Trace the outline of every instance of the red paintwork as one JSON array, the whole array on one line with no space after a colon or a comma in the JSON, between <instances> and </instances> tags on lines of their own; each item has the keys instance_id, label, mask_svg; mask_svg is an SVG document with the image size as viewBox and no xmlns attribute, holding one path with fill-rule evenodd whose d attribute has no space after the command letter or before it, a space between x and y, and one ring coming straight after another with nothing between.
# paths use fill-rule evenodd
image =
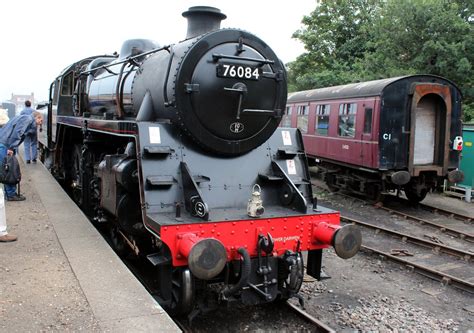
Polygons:
<instances>
[{"instance_id":1,"label":"red paintwork","mask_svg":"<svg viewBox=\"0 0 474 333\"><path fill-rule=\"evenodd\" d=\"M173 266L183 266L187 265L186 255L182 255L183 251L188 254L195 243L204 238L215 238L223 244L227 252L228 261L240 259L240 254L236 253L240 247L244 247L252 257L257 256L257 247L258 235L270 233L274 241L274 255L283 255L286 250L296 251L298 240L300 241L300 250L305 251L327 248L334 233L339 228L340 218L339 212L330 212L332 213L307 215L291 217L233 221L193 224L182 224L171 226L165 226L161 228L161 240L167 244L171 251Z\"/></svg>"},{"instance_id":2,"label":"red paintwork","mask_svg":"<svg viewBox=\"0 0 474 333\"><path fill-rule=\"evenodd\" d=\"M311 157L330 159L350 164L361 166L368 168L378 169L379 165L379 145L378 141L379 135L380 97L368 97L366 98L360 98L312 102L309 103L308 130L303 136L304 144L306 153ZM357 103L356 126L355 137L342 137L338 135L339 105L342 103ZM331 108L329 120L329 131L327 136L315 133L316 117L316 106L324 104L329 104ZM368 134L363 132L364 126L364 108L373 108L372 119L372 132ZM293 108L291 119L291 127L297 127L297 106L302 105L308 105L308 103L296 103L286 105Z\"/></svg>"}]
</instances>

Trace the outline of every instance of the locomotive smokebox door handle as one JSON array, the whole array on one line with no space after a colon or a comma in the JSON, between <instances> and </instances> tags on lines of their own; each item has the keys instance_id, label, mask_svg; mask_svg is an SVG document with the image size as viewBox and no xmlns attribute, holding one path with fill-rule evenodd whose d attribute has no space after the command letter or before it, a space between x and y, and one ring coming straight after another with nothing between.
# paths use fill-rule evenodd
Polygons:
<instances>
[{"instance_id":1,"label":"locomotive smokebox door handle","mask_svg":"<svg viewBox=\"0 0 474 333\"><path fill-rule=\"evenodd\" d=\"M224 90L229 91L235 92L239 93L239 99L237 109L236 119L240 119L240 114L243 100L248 91L247 88L247 87L244 83L238 82L239 83L235 83L232 88L224 87Z\"/></svg>"}]
</instances>

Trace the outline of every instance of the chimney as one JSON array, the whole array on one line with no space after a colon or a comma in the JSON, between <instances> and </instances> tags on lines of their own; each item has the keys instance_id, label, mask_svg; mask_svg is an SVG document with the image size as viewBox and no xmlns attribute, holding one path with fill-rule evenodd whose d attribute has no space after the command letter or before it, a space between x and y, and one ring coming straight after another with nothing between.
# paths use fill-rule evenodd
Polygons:
<instances>
[{"instance_id":1,"label":"chimney","mask_svg":"<svg viewBox=\"0 0 474 333\"><path fill-rule=\"evenodd\" d=\"M182 13L183 17L187 18L188 22L188 27L187 31L186 40L208 32L219 29L221 21L225 19L226 15L222 13L218 8L206 6L193 6L186 11Z\"/></svg>"}]
</instances>

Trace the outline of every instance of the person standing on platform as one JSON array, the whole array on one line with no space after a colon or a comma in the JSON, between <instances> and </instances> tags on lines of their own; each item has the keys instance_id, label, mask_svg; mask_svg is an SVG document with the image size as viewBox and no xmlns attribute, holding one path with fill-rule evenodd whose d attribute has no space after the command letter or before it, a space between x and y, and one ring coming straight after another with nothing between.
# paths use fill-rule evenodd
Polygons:
<instances>
[{"instance_id":1,"label":"person standing on platform","mask_svg":"<svg viewBox=\"0 0 474 333\"><path fill-rule=\"evenodd\" d=\"M7 230L6 217L5 208L4 195L2 191L0 191L0 242L12 242L17 240L17 236L8 233Z\"/></svg>"},{"instance_id":2,"label":"person standing on platform","mask_svg":"<svg viewBox=\"0 0 474 333\"><path fill-rule=\"evenodd\" d=\"M4 195L3 191L0 191L0 242L12 242L17 240L17 236L8 233L7 230L6 217L5 208ZM7 111L3 109L0 109L0 127L3 127L9 120L7 113Z\"/></svg>"},{"instance_id":3,"label":"person standing on platform","mask_svg":"<svg viewBox=\"0 0 474 333\"><path fill-rule=\"evenodd\" d=\"M32 127L25 135L24 144L26 164L30 164L30 162L36 163L37 159L37 148L38 144L37 133L37 128L35 125L33 129ZM25 103L25 108L21 111L20 115L31 115L35 110L31 107L31 103L28 99Z\"/></svg>"},{"instance_id":4,"label":"person standing on platform","mask_svg":"<svg viewBox=\"0 0 474 333\"><path fill-rule=\"evenodd\" d=\"M31 115L18 115L9 120L0 130L0 162L4 160L4 158L7 154L11 156L14 155L19 146L25 138L26 134L32 131L33 129L36 130L37 126L42 124L43 118L42 114L34 110ZM16 186L14 185L4 184L4 187L7 201L21 201L25 200L25 197L16 193Z\"/></svg>"}]
</instances>

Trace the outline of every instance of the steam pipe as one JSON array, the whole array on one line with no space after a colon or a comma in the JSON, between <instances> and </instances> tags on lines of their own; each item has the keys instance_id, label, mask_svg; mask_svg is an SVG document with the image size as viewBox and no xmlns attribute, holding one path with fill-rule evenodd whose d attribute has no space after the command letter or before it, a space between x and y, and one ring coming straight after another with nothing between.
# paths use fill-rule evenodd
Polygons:
<instances>
[{"instance_id":1,"label":"steam pipe","mask_svg":"<svg viewBox=\"0 0 474 333\"><path fill-rule=\"evenodd\" d=\"M225 298L226 298L234 294L240 290L245 286L249 283L248 282L250 274L250 270L251 266L250 257L246 249L242 247L240 248L239 248L237 252L242 256L243 260L241 273L241 277L237 284L236 284L231 287L226 288L222 293L224 297Z\"/></svg>"}]
</instances>

